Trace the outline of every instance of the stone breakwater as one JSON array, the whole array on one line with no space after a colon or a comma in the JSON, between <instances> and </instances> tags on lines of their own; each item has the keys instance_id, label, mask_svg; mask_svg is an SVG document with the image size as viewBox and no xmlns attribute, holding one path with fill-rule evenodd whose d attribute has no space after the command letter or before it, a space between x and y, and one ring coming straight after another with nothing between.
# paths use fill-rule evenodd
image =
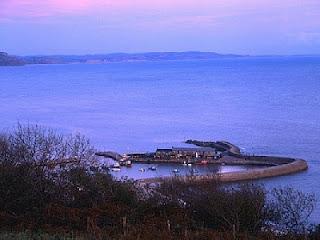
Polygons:
<instances>
[{"instance_id":1,"label":"stone breakwater","mask_svg":"<svg viewBox=\"0 0 320 240\"><path fill-rule=\"evenodd\" d=\"M205 147L214 149L218 149L224 152L223 156L218 159L207 160L207 164L236 165L258 165L263 167L261 168L235 172L217 173L207 175L195 176L184 176L164 177L160 177L138 180L138 182L142 184L147 183L156 183L168 179L176 179L188 181L193 180L197 181L214 180L225 182L247 181L280 176L292 174L303 171L308 170L308 165L305 160L292 158L268 156L247 156L241 154L240 148L231 143L225 141L209 142L193 140L188 140L186 143L195 145L199 147ZM153 163L182 163L185 159L157 159L151 156L139 158L132 159L132 162ZM122 155L112 152L99 152L95 155L111 158L117 161L121 160Z\"/></svg>"},{"instance_id":2,"label":"stone breakwater","mask_svg":"<svg viewBox=\"0 0 320 240\"><path fill-rule=\"evenodd\" d=\"M219 181L226 182L242 181L249 180L255 180L257 179L273 177L287 175L295 173L302 171L307 170L308 166L306 161L299 159L297 159L292 162L275 166L262 168L263 169L255 169L251 170L227 173L222 173L217 175L216 177Z\"/></svg>"},{"instance_id":3,"label":"stone breakwater","mask_svg":"<svg viewBox=\"0 0 320 240\"><path fill-rule=\"evenodd\" d=\"M247 181L260 179L280 176L292 174L303 171L307 170L308 166L306 161L301 159L278 158L276 157L257 157L262 158L266 161L270 160L269 163L273 161L273 166L271 166L259 169L255 169L243 171L224 173L215 174L211 175L197 176L180 176L160 178L152 178L140 180L138 181L143 184L160 182L163 180L167 180L175 178L184 181L197 181L214 180L224 182L230 182ZM248 164L255 164L249 161ZM244 162L247 160L243 160Z\"/></svg>"}]
</instances>

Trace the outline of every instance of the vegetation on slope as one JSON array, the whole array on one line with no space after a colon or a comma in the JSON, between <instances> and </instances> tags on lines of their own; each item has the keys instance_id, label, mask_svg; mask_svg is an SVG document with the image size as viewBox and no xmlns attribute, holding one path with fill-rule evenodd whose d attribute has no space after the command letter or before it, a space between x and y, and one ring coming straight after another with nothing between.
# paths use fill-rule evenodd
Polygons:
<instances>
[{"instance_id":1,"label":"vegetation on slope","mask_svg":"<svg viewBox=\"0 0 320 240\"><path fill-rule=\"evenodd\" d=\"M308 220L315 205L314 195L305 194L290 188L278 189L268 192L263 186L251 185L223 185L215 181L197 182L182 182L178 180L164 181L160 185L142 186L132 181L117 181L108 172L100 167L94 156L94 149L86 138L80 135L65 136L48 129L37 126L26 126L18 125L16 129L10 133L0 135L0 225L2 232L0 239L143 239L286 239L319 239L319 229L309 225Z\"/></svg>"}]
</instances>

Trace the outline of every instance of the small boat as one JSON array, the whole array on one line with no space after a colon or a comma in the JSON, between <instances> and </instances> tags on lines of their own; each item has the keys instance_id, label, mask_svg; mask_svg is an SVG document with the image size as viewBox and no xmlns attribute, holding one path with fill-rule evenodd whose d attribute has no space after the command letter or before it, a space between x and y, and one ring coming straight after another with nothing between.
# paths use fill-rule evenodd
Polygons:
<instances>
[{"instance_id":1,"label":"small boat","mask_svg":"<svg viewBox=\"0 0 320 240\"><path fill-rule=\"evenodd\" d=\"M186 161L184 161L183 164L185 166L187 166L188 165Z\"/></svg>"},{"instance_id":2,"label":"small boat","mask_svg":"<svg viewBox=\"0 0 320 240\"><path fill-rule=\"evenodd\" d=\"M121 168L111 168L111 172L112 171L116 172L121 171Z\"/></svg>"},{"instance_id":3,"label":"small boat","mask_svg":"<svg viewBox=\"0 0 320 240\"><path fill-rule=\"evenodd\" d=\"M133 166L132 165L132 162L129 160L126 161L126 166L129 167Z\"/></svg>"},{"instance_id":4,"label":"small boat","mask_svg":"<svg viewBox=\"0 0 320 240\"><path fill-rule=\"evenodd\" d=\"M139 171L141 172L145 172L145 169L144 168L140 168Z\"/></svg>"},{"instance_id":5,"label":"small boat","mask_svg":"<svg viewBox=\"0 0 320 240\"><path fill-rule=\"evenodd\" d=\"M154 171L156 171L156 167L154 166L150 167L149 166L149 170Z\"/></svg>"},{"instance_id":6,"label":"small boat","mask_svg":"<svg viewBox=\"0 0 320 240\"><path fill-rule=\"evenodd\" d=\"M179 173L180 171L178 169L174 169L173 172L174 173Z\"/></svg>"},{"instance_id":7,"label":"small boat","mask_svg":"<svg viewBox=\"0 0 320 240\"><path fill-rule=\"evenodd\" d=\"M113 168L120 168L120 163L117 162L115 163L110 167Z\"/></svg>"},{"instance_id":8,"label":"small boat","mask_svg":"<svg viewBox=\"0 0 320 240\"><path fill-rule=\"evenodd\" d=\"M207 165L208 163L208 161L207 160L203 160L199 162L196 164L203 165Z\"/></svg>"},{"instance_id":9,"label":"small boat","mask_svg":"<svg viewBox=\"0 0 320 240\"><path fill-rule=\"evenodd\" d=\"M198 170L194 169L191 170L192 174L196 174L199 173Z\"/></svg>"},{"instance_id":10,"label":"small boat","mask_svg":"<svg viewBox=\"0 0 320 240\"><path fill-rule=\"evenodd\" d=\"M188 167L189 167L193 166L192 165L190 162L188 165L187 163Z\"/></svg>"}]
</instances>

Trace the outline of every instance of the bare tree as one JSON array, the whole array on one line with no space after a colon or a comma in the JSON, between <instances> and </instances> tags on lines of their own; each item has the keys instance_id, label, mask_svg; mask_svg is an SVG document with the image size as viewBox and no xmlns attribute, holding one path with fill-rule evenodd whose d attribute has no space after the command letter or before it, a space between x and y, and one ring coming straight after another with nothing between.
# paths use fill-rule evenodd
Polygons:
<instances>
[{"instance_id":1,"label":"bare tree","mask_svg":"<svg viewBox=\"0 0 320 240\"><path fill-rule=\"evenodd\" d=\"M305 234L308 228L309 218L315 207L316 199L314 194L307 194L292 188L279 188L272 190L270 203L268 208L270 212L271 221L270 222L272 226L273 230L277 230L281 233L288 234L292 233L295 234Z\"/></svg>"},{"instance_id":2,"label":"bare tree","mask_svg":"<svg viewBox=\"0 0 320 240\"><path fill-rule=\"evenodd\" d=\"M0 162L6 162L10 160L10 145L8 137L6 134L0 134Z\"/></svg>"},{"instance_id":3,"label":"bare tree","mask_svg":"<svg viewBox=\"0 0 320 240\"><path fill-rule=\"evenodd\" d=\"M78 133L78 134L68 136L64 141L65 141L66 156L68 158L73 158L77 159L82 166L85 167L95 166L97 163L95 155L95 150L90 143L89 139Z\"/></svg>"},{"instance_id":4,"label":"bare tree","mask_svg":"<svg viewBox=\"0 0 320 240\"><path fill-rule=\"evenodd\" d=\"M10 158L16 163L31 163L40 166L56 166L57 164L62 165L69 165L85 167L89 167L97 163L94 154L95 150L87 138L80 134L65 136L51 129L36 125L27 124L27 125L18 124L12 133L7 137L2 137L0 140L0 144L4 147L4 143L9 144L10 154Z\"/></svg>"}]
</instances>

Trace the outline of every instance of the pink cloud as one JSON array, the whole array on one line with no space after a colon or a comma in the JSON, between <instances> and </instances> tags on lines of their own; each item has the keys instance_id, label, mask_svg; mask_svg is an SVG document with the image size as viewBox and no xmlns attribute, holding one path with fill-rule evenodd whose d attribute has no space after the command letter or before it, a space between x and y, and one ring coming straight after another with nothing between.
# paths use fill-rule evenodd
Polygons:
<instances>
[{"instance_id":1,"label":"pink cloud","mask_svg":"<svg viewBox=\"0 0 320 240\"><path fill-rule=\"evenodd\" d=\"M108 13L112 14L115 12L129 12L132 14L139 12L140 14L152 12L159 13L163 15L175 15L175 17L185 14L189 15L200 16L213 16L221 14L233 14L251 11L257 12L262 11L266 11L278 9L285 11L291 7L299 9L307 5L315 5L319 10L319 0L313 0L284 0L281 1L275 0L190 0L0 0L0 19L8 18L14 19L20 17L24 18L29 17L41 17L63 15L75 15L82 14L95 15L92 13ZM208 17L204 17L203 21L211 21Z\"/></svg>"},{"instance_id":2,"label":"pink cloud","mask_svg":"<svg viewBox=\"0 0 320 240\"><path fill-rule=\"evenodd\" d=\"M194 0L0 0L0 17L12 17L45 16L50 16L58 14L76 14L97 11L120 10L127 10L131 11L138 10L154 10L158 11L167 10L185 10L183 9L193 10L210 8L219 10L222 7L239 7L255 2L254 0L200 0L202 1Z\"/></svg>"},{"instance_id":3,"label":"pink cloud","mask_svg":"<svg viewBox=\"0 0 320 240\"><path fill-rule=\"evenodd\" d=\"M16 17L31 17L48 16L55 15L61 13L69 13L82 11L88 9L90 4L90 0L47 0L43 1L33 0L2 0L0 3L0 17L9 17L13 18Z\"/></svg>"}]
</instances>

